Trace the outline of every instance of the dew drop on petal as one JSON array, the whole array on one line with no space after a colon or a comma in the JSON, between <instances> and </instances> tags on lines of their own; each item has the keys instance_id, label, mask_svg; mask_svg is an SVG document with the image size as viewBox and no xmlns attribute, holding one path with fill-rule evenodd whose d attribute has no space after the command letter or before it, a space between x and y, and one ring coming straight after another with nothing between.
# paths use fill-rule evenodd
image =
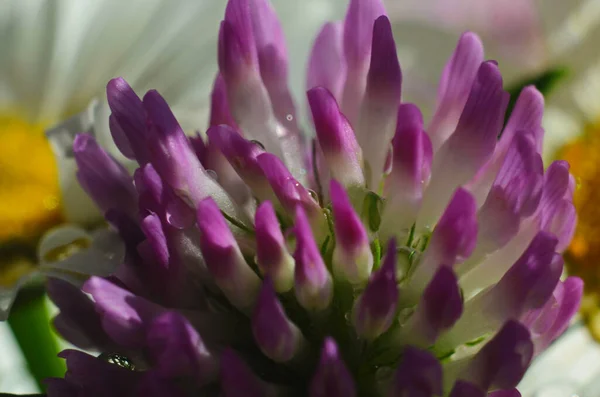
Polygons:
<instances>
[{"instance_id":1,"label":"dew drop on petal","mask_svg":"<svg viewBox=\"0 0 600 397\"><path fill-rule=\"evenodd\" d=\"M254 144L258 146L264 150L266 150L265 147L260 141L256 140L250 140L250 142L252 142Z\"/></svg>"},{"instance_id":2,"label":"dew drop on petal","mask_svg":"<svg viewBox=\"0 0 600 397\"><path fill-rule=\"evenodd\" d=\"M214 180L217 180L217 174L214 170L208 169L206 171L209 176Z\"/></svg>"},{"instance_id":3,"label":"dew drop on petal","mask_svg":"<svg viewBox=\"0 0 600 397\"><path fill-rule=\"evenodd\" d=\"M135 370L135 366L133 362L127 357L116 353L102 353L97 357L111 364L127 369L131 370Z\"/></svg>"}]
</instances>

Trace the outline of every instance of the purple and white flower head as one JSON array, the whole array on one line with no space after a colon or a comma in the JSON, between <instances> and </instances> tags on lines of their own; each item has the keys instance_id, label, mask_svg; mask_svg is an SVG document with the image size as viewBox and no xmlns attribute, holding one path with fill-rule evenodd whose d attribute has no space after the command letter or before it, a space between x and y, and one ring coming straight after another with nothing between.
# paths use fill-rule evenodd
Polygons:
<instances>
[{"instance_id":1,"label":"purple and white flower head","mask_svg":"<svg viewBox=\"0 0 600 397\"><path fill-rule=\"evenodd\" d=\"M107 88L113 137L124 155L140 164L132 177L88 137L77 138L79 173L79 181L106 214L128 248L125 261L111 277L89 279L81 291L59 280L51 283L51 296L61 310L54 324L75 346L104 352L97 358L78 351L63 352L69 370L65 378L49 380L48 396L226 396L454 396L519 395L515 388L535 356L564 331L579 304L583 286L578 278L561 279L563 263L560 253L572 236L572 227L557 227L563 203L572 200L567 164L555 162L545 173L540 154L542 136L539 115L526 109L543 108L543 98L528 87L505 126L508 98L497 63L484 60L481 42L472 32L463 34L441 77L437 107L431 121L425 122L417 105L401 101L402 75L391 28L380 0L351 0L343 23L328 23L318 35L309 61L308 100L316 137L310 141L302 135L286 80L288 61L280 24L268 0L229 0L219 37L219 72L214 86L210 127L207 134L187 137L160 94L151 90L140 99L122 78L112 79Z\"/></svg>"}]
</instances>

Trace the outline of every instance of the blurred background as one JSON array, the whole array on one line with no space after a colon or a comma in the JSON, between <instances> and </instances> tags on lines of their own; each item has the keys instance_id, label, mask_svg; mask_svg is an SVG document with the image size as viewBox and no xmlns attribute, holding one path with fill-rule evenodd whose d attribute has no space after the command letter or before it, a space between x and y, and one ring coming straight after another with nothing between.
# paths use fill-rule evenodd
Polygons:
<instances>
[{"instance_id":1,"label":"blurred background","mask_svg":"<svg viewBox=\"0 0 600 397\"><path fill-rule=\"evenodd\" d=\"M102 142L104 89L109 79L122 75L139 93L154 87L164 95L187 130L204 129L207 124L210 89L217 70L216 49L218 28L227 0L0 0L0 311L5 317L13 304L13 314L8 322L0 322L0 392L31 393L39 391L39 375L64 371L60 360L38 359L46 354L51 357L67 345L42 325L53 317L55 309L45 296L39 275L62 271L52 267L51 250L40 248L47 232L66 222L77 225L83 237L100 216L76 184L73 163L63 139L74 130L94 130ZM600 236L595 227L600 216L595 199L600 180L600 50L600 0L386 0L386 6L394 28L403 75L403 100L418 103L427 118L434 104L440 73L462 31L473 30L485 40L487 58L498 60L508 90L516 94L525 84L534 84L546 95L547 108L544 121L546 136L545 161L566 157L579 184L575 199L580 221L573 244L566 253L570 273L586 279L586 294L582 310L573 326L535 363L520 387L524 397L600 396L600 349L594 339L600 335L597 288L600 251ZM324 22L343 19L347 0L271 0L281 20L288 45L291 87L298 107L306 114L304 95L306 63L314 38Z\"/></svg>"}]
</instances>

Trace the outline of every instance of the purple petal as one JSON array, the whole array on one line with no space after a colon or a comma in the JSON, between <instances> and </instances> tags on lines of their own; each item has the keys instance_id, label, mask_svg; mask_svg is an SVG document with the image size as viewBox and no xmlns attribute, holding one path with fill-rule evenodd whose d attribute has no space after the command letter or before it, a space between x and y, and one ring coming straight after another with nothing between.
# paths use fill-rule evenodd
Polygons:
<instances>
[{"instance_id":1,"label":"purple petal","mask_svg":"<svg viewBox=\"0 0 600 397\"><path fill-rule=\"evenodd\" d=\"M387 252L380 269L373 274L361 296L358 299L355 308L353 320L356 331L359 336L372 340L387 331L392 324L395 317L399 294L398 285L396 277L396 243L393 238L388 245Z\"/></svg>"},{"instance_id":2,"label":"purple petal","mask_svg":"<svg viewBox=\"0 0 600 397\"><path fill-rule=\"evenodd\" d=\"M398 396L425 396L442 395L442 368L437 358L427 351L421 350L411 347L405 347L400 363L392 379L389 395Z\"/></svg>"},{"instance_id":3,"label":"purple petal","mask_svg":"<svg viewBox=\"0 0 600 397\"><path fill-rule=\"evenodd\" d=\"M294 258L296 263L295 270L295 294L298 301L304 308L311 310L322 310L327 308L331 302L333 295L333 285L331 277L322 258L314 238L304 210L299 205L296 209L295 225L294 230L296 237L296 249L294 253Z\"/></svg>"},{"instance_id":4,"label":"purple petal","mask_svg":"<svg viewBox=\"0 0 600 397\"><path fill-rule=\"evenodd\" d=\"M566 200L562 200L556 208L551 224L549 224L547 230L556 236L559 240L557 251L562 252L567 249L574 235L577 222L577 212L575 207L571 201Z\"/></svg>"},{"instance_id":5,"label":"purple petal","mask_svg":"<svg viewBox=\"0 0 600 397\"><path fill-rule=\"evenodd\" d=\"M245 212L246 218L251 218L250 214L253 212L254 208L253 198L250 190L216 144L213 139L208 141L205 146L199 134L194 138L190 138L191 143L204 168L212 171L212 176L232 199L233 199L240 209ZM230 127L223 125L210 127L209 131L213 130L220 131Z\"/></svg>"},{"instance_id":6,"label":"purple petal","mask_svg":"<svg viewBox=\"0 0 600 397\"><path fill-rule=\"evenodd\" d=\"M451 328L462 315L463 307L461 292L458 284L458 280L452 269L446 266L441 266L425 290L419 305L415 314L415 326L414 333L421 335L424 342L422 347L427 347L433 344L441 333Z\"/></svg>"},{"instance_id":7,"label":"purple petal","mask_svg":"<svg viewBox=\"0 0 600 397\"><path fill-rule=\"evenodd\" d=\"M536 150L534 141L533 132L520 132L514 139L506 155L505 160L494 182L494 186L501 186L508 194L513 204L513 208L524 217L531 215L536 209L540 201L542 190L542 170L540 167L540 157ZM526 175L529 180L523 181L518 178Z\"/></svg>"},{"instance_id":8,"label":"purple petal","mask_svg":"<svg viewBox=\"0 0 600 397\"><path fill-rule=\"evenodd\" d=\"M565 161L561 160L557 160L550 164L544 175L544 184L541 201L538 211L538 215L540 219L541 227L543 229L547 228L550 224L557 209L563 199L567 194L570 184L569 164Z\"/></svg>"},{"instance_id":9,"label":"purple petal","mask_svg":"<svg viewBox=\"0 0 600 397\"><path fill-rule=\"evenodd\" d=\"M558 241L554 236L544 232L539 232L527 249L494 288L498 294L494 300L502 298L502 304L497 305L507 310L516 310L511 317L517 318L527 309L539 308L547 301L559 280L563 267L562 257L554 252Z\"/></svg>"},{"instance_id":10,"label":"purple petal","mask_svg":"<svg viewBox=\"0 0 600 397\"><path fill-rule=\"evenodd\" d=\"M143 219L141 223L141 227L152 249L155 258L161 266L168 269L169 263L170 255L165 234L164 233L160 218L155 214L150 214Z\"/></svg>"},{"instance_id":11,"label":"purple petal","mask_svg":"<svg viewBox=\"0 0 600 397\"><path fill-rule=\"evenodd\" d=\"M363 66L369 59L371 52L373 25L376 19L386 13L383 3L379 0L351 0L348 7L344 22L344 50L346 59L349 65L354 68Z\"/></svg>"},{"instance_id":12,"label":"purple petal","mask_svg":"<svg viewBox=\"0 0 600 397\"><path fill-rule=\"evenodd\" d=\"M211 101L210 126L214 126L223 124L231 127L237 130L237 125L232 117L227 98L227 90L223 76L219 73L215 79L211 96Z\"/></svg>"},{"instance_id":13,"label":"purple petal","mask_svg":"<svg viewBox=\"0 0 600 397\"><path fill-rule=\"evenodd\" d=\"M78 169L77 178L84 189L104 213L111 209L115 209L135 217L137 213L137 196L132 179L127 170L103 149L97 143L90 134L77 134L73 144L73 152Z\"/></svg>"},{"instance_id":14,"label":"purple petal","mask_svg":"<svg viewBox=\"0 0 600 397\"><path fill-rule=\"evenodd\" d=\"M93 296L96 310L101 317L103 329L113 340L122 345L135 348L144 346L146 330L152 320L164 311L161 307L117 286L109 281L98 277L92 277L84 284L83 291Z\"/></svg>"},{"instance_id":15,"label":"purple petal","mask_svg":"<svg viewBox=\"0 0 600 397\"><path fill-rule=\"evenodd\" d=\"M59 279L49 278L46 289L48 295L54 304L60 309L60 313L53 319L53 325L61 336L74 345L82 349L98 349L102 350L109 349L113 346L108 336L102 329L100 318L94 308L94 304L81 290L66 282Z\"/></svg>"},{"instance_id":16,"label":"purple petal","mask_svg":"<svg viewBox=\"0 0 600 397\"><path fill-rule=\"evenodd\" d=\"M471 189L475 194L479 202L482 202L501 168L506 162L506 157L509 150L514 144L514 140L516 136L526 131L530 136L535 152L541 154L541 149L543 134L543 130L541 126L541 120L543 115L544 103L543 95L533 86L527 86L521 92L517 101L514 109L491 158L478 172L471 184L473 185Z\"/></svg>"},{"instance_id":17,"label":"purple petal","mask_svg":"<svg viewBox=\"0 0 600 397\"><path fill-rule=\"evenodd\" d=\"M144 235L137 221L131 217L117 210L108 210L104 216L106 221L118 234L125 244L126 251L129 251L135 250L138 244L144 240ZM126 255L130 253L126 252Z\"/></svg>"},{"instance_id":18,"label":"purple petal","mask_svg":"<svg viewBox=\"0 0 600 397\"><path fill-rule=\"evenodd\" d=\"M287 60L284 54L280 53L274 46L270 45L259 52L259 57L261 77L266 88L269 94L270 101L272 104L274 114L280 124L289 132L296 134L300 133L296 121L297 116L294 101L288 86L288 81Z\"/></svg>"},{"instance_id":19,"label":"purple petal","mask_svg":"<svg viewBox=\"0 0 600 397\"><path fill-rule=\"evenodd\" d=\"M187 138L164 99L155 91L151 90L144 96L143 104L148 114L150 129L152 136L148 143L151 151L152 164L164 182L171 186L177 195L193 206L206 197L212 197L219 202L220 207L229 214L234 215L235 209L232 202L220 186L206 173L191 147Z\"/></svg>"},{"instance_id":20,"label":"purple petal","mask_svg":"<svg viewBox=\"0 0 600 397\"><path fill-rule=\"evenodd\" d=\"M320 233L317 236L320 241L321 234L326 229L321 209L317 203L310 194L292 175L281 160L276 156L270 153L264 153L258 156L258 162L273 191L277 197L282 206L290 215L295 213L297 207L301 207L306 213L310 219L313 231Z\"/></svg>"},{"instance_id":21,"label":"purple petal","mask_svg":"<svg viewBox=\"0 0 600 397\"><path fill-rule=\"evenodd\" d=\"M471 194L463 188L459 188L455 193L434 230L427 248L412 278L410 285L410 294L414 299L430 280L432 275L438 267L443 265L452 266L470 256L476 244L477 230L476 202Z\"/></svg>"},{"instance_id":22,"label":"purple petal","mask_svg":"<svg viewBox=\"0 0 600 397\"><path fill-rule=\"evenodd\" d=\"M343 32L343 25L338 22L330 22L325 24L315 39L309 59L307 77L307 91L319 86L329 90L337 101L341 101L342 87L345 77L345 70L346 66L342 48Z\"/></svg>"},{"instance_id":23,"label":"purple petal","mask_svg":"<svg viewBox=\"0 0 600 397\"><path fill-rule=\"evenodd\" d=\"M342 185L333 179L330 184L330 194L333 212L336 241L336 245L333 254L333 269L335 277L340 277L349 281L354 284L362 284L366 282L371 272L373 264L373 256L370 247L368 236L362 221L353 208L347 193Z\"/></svg>"},{"instance_id":24,"label":"purple petal","mask_svg":"<svg viewBox=\"0 0 600 397\"><path fill-rule=\"evenodd\" d=\"M343 42L344 54L347 65L347 75L343 91L342 104L343 113L348 117L351 122L355 122L358 116L360 106L366 87L366 80L371 52L373 29L373 24L378 17L386 14L385 9L381 0L351 0L344 21L344 33Z\"/></svg>"},{"instance_id":25,"label":"purple petal","mask_svg":"<svg viewBox=\"0 0 600 397\"><path fill-rule=\"evenodd\" d=\"M392 170L385 182L384 190L387 201L384 211L380 233L391 235L409 229L415 221L420 204L424 187L429 179L431 167L431 143L423 128L423 119L419 108L412 104L406 103L400 105L398 109L396 131L392 143Z\"/></svg>"},{"instance_id":26,"label":"purple petal","mask_svg":"<svg viewBox=\"0 0 600 397\"><path fill-rule=\"evenodd\" d=\"M231 349L227 349L223 353L221 360L221 390L223 397L271 397L272 395L267 387L252 371Z\"/></svg>"},{"instance_id":27,"label":"purple petal","mask_svg":"<svg viewBox=\"0 0 600 397\"><path fill-rule=\"evenodd\" d=\"M531 310L527 312L518 320L529 329L535 344L541 334L543 334L551 328L558 315L564 290L564 285L560 281L556 286L551 296L541 308Z\"/></svg>"},{"instance_id":28,"label":"purple petal","mask_svg":"<svg viewBox=\"0 0 600 397\"><path fill-rule=\"evenodd\" d=\"M536 341L536 352L542 351L563 333L569 325L573 317L577 312L579 308L583 294L583 281L576 277L568 277L564 282L560 282L562 285L562 293L558 302L559 306L558 312L551 327Z\"/></svg>"},{"instance_id":29,"label":"purple petal","mask_svg":"<svg viewBox=\"0 0 600 397\"><path fill-rule=\"evenodd\" d=\"M528 329L521 324L513 320L508 320L500 331L477 353L465 371L458 377L472 383L484 390L495 389L513 389L522 378L530 363L533 356L533 346Z\"/></svg>"},{"instance_id":30,"label":"purple petal","mask_svg":"<svg viewBox=\"0 0 600 397\"><path fill-rule=\"evenodd\" d=\"M46 386L46 392L48 397L76 397L80 396L81 389L78 385L72 384L61 378L47 378L42 381Z\"/></svg>"},{"instance_id":31,"label":"purple petal","mask_svg":"<svg viewBox=\"0 0 600 397\"><path fill-rule=\"evenodd\" d=\"M129 85L124 79L119 77L111 80L107 86L107 96L108 104L112 112L110 119L111 132L115 142L124 155L130 158L134 157L140 165L144 164L150 161L147 144L146 119L146 113L143 107L142 102Z\"/></svg>"},{"instance_id":32,"label":"purple petal","mask_svg":"<svg viewBox=\"0 0 600 397\"><path fill-rule=\"evenodd\" d=\"M482 390L478 387L468 382L458 380L454 385L450 394L450 397L486 397L487 395L486 391Z\"/></svg>"},{"instance_id":33,"label":"purple petal","mask_svg":"<svg viewBox=\"0 0 600 397\"><path fill-rule=\"evenodd\" d=\"M516 389L510 389L508 390L497 390L489 394L489 397L521 397L521 393Z\"/></svg>"},{"instance_id":34,"label":"purple petal","mask_svg":"<svg viewBox=\"0 0 600 397\"><path fill-rule=\"evenodd\" d=\"M251 9L249 0L230 0L228 2L225 14L225 19L221 24L219 35L218 58L220 71L227 81L243 79L248 70L258 70L258 60L251 19Z\"/></svg>"},{"instance_id":35,"label":"purple petal","mask_svg":"<svg viewBox=\"0 0 600 397\"><path fill-rule=\"evenodd\" d=\"M396 131L392 141L393 149L393 161L392 172L389 177L393 182L386 182L386 191L400 194L401 187L408 190L407 196L411 197L420 196L423 182L429 178L429 173L431 165L431 157L428 155L427 146L430 145L429 140L423 129L423 118L420 110L416 105L409 103L404 103L398 107L397 118Z\"/></svg>"},{"instance_id":36,"label":"purple petal","mask_svg":"<svg viewBox=\"0 0 600 397\"><path fill-rule=\"evenodd\" d=\"M250 0L230 0L226 10L226 18L221 24L219 35L219 69L226 83L228 102L234 119L247 138L260 140L267 150L283 157L281 146L278 138L282 133L281 128L273 113L273 107L260 75L260 69L252 25L252 12L255 4L250 5Z\"/></svg>"},{"instance_id":37,"label":"purple petal","mask_svg":"<svg viewBox=\"0 0 600 397\"><path fill-rule=\"evenodd\" d=\"M297 354L303 342L303 338L301 332L287 317L281 304L278 300L271 280L268 276L264 281L256 304L252 318L252 330L256 343L264 354L268 357L277 362L288 362Z\"/></svg>"},{"instance_id":38,"label":"purple petal","mask_svg":"<svg viewBox=\"0 0 600 397\"><path fill-rule=\"evenodd\" d=\"M130 159L136 159L136 156L129 142L129 140L125 132L119 124L115 115L111 114L109 117L109 128L113 141L122 154L126 157Z\"/></svg>"},{"instance_id":39,"label":"purple petal","mask_svg":"<svg viewBox=\"0 0 600 397\"><path fill-rule=\"evenodd\" d=\"M244 310L250 310L253 306L260 287L260 280L246 262L228 225L215 202L210 197L198 203L197 212L197 221L200 232L200 247L207 266L216 283L233 305Z\"/></svg>"},{"instance_id":40,"label":"purple petal","mask_svg":"<svg viewBox=\"0 0 600 397\"><path fill-rule=\"evenodd\" d=\"M141 376L141 372L135 371L112 364L83 352L72 350L64 350L58 356L66 359L67 371L65 374L65 381L77 388L79 392L77 396L92 396L106 397L110 396L119 397L126 397L134 395L134 391Z\"/></svg>"},{"instance_id":41,"label":"purple petal","mask_svg":"<svg viewBox=\"0 0 600 397\"><path fill-rule=\"evenodd\" d=\"M434 151L437 151L454 131L467 100L479 68L484 59L483 44L477 35L471 32L466 32L461 36L452 56L444 68L439 84L436 109L435 113L427 130L431 138Z\"/></svg>"},{"instance_id":42,"label":"purple petal","mask_svg":"<svg viewBox=\"0 0 600 397\"><path fill-rule=\"evenodd\" d=\"M365 95L362 102L356 134L359 144L363 151L365 162L369 165L370 174L365 175L371 189L376 190L382 178L385 162L385 155L389 147L389 143L394 135L396 125L398 108L400 103L402 77L396 51L396 47L393 37L390 22L386 16L380 16L375 22L373 29L373 38L370 69L368 74Z\"/></svg>"},{"instance_id":43,"label":"purple petal","mask_svg":"<svg viewBox=\"0 0 600 397\"><path fill-rule=\"evenodd\" d=\"M260 55L261 49L272 46L285 58L287 58L287 51L283 29L277 17L275 10L269 0L250 0L249 4L251 22L253 31L253 37Z\"/></svg>"},{"instance_id":44,"label":"purple petal","mask_svg":"<svg viewBox=\"0 0 600 397\"><path fill-rule=\"evenodd\" d=\"M252 191L261 201L274 199L273 193L258 161L258 156L264 152L264 149L256 143L244 139L241 135L231 128L223 125L211 127L207 132L209 139L209 143L219 149L244 182L250 187Z\"/></svg>"},{"instance_id":45,"label":"purple petal","mask_svg":"<svg viewBox=\"0 0 600 397\"><path fill-rule=\"evenodd\" d=\"M307 95L320 148L333 178L337 179L346 186L353 185L363 185L364 179L362 168L362 157L361 150L356 140L354 133L347 119L341 114L335 99L327 89L322 87L317 87L308 91Z\"/></svg>"},{"instance_id":46,"label":"purple petal","mask_svg":"<svg viewBox=\"0 0 600 397\"><path fill-rule=\"evenodd\" d=\"M296 113L294 103L288 87L288 59L283 30L274 9L268 0L251 0L251 17L257 50L261 76L263 82L269 94L275 115L284 128L295 133L299 132L296 123Z\"/></svg>"},{"instance_id":47,"label":"purple petal","mask_svg":"<svg viewBox=\"0 0 600 397\"><path fill-rule=\"evenodd\" d=\"M530 134L519 133L514 138L501 169L478 215L480 225L477 250L479 254L489 253L503 247L515 236L519 229L522 219L532 214L536 209L540 201L543 183L543 170L539 167L540 159L533 142L530 138Z\"/></svg>"},{"instance_id":48,"label":"purple petal","mask_svg":"<svg viewBox=\"0 0 600 397\"><path fill-rule=\"evenodd\" d=\"M427 252L438 250L439 261L437 262L452 265L459 259L468 258L475 246L477 231L476 204L471 194L460 187L455 193L434 230Z\"/></svg>"},{"instance_id":49,"label":"purple petal","mask_svg":"<svg viewBox=\"0 0 600 397\"><path fill-rule=\"evenodd\" d=\"M540 224L540 229L553 233L560 239L558 251L562 251L567 247L573 235L577 220L572 201L571 184L572 186L572 178L569 172L569 164L565 161L554 161L548 168L544 176L544 185L541 199L537 214Z\"/></svg>"},{"instance_id":50,"label":"purple petal","mask_svg":"<svg viewBox=\"0 0 600 397\"><path fill-rule=\"evenodd\" d=\"M538 91L535 86L531 85L523 88L515 104L515 106L505 127L498 145L501 148L505 148L505 152L517 131L524 130L538 131L542 126L542 121L544 109L544 95ZM536 143L534 140L536 151L540 152L541 141Z\"/></svg>"},{"instance_id":51,"label":"purple petal","mask_svg":"<svg viewBox=\"0 0 600 397\"><path fill-rule=\"evenodd\" d=\"M365 100L377 102L379 106L389 106L393 117L395 118L400 100L402 76L398 59L396 52L396 45L393 36L391 24L387 16L381 15L375 21L373 26L372 41L372 47L369 72L367 78L367 90Z\"/></svg>"},{"instance_id":52,"label":"purple petal","mask_svg":"<svg viewBox=\"0 0 600 397\"><path fill-rule=\"evenodd\" d=\"M161 397L165 396L174 397L185 397L186 395L180 386L171 381L171 380L159 378L157 373L153 371L146 371L144 376L140 381L138 386L136 389L134 397Z\"/></svg>"},{"instance_id":53,"label":"purple petal","mask_svg":"<svg viewBox=\"0 0 600 397\"><path fill-rule=\"evenodd\" d=\"M149 213L157 214L170 225L179 229L183 229L191 226L194 222L194 210L173 192L171 188L163 183L159 175L151 164L147 164L137 169L134 175L135 186L138 192L139 198L139 205L141 212L141 216L145 216Z\"/></svg>"},{"instance_id":54,"label":"purple petal","mask_svg":"<svg viewBox=\"0 0 600 397\"><path fill-rule=\"evenodd\" d=\"M255 216L256 249L257 263L263 273L270 276L273 280L276 291L281 293L289 291L293 287L294 269L294 262L286 247L280 224L276 216L273 206L270 201L265 201L258 207Z\"/></svg>"},{"instance_id":55,"label":"purple petal","mask_svg":"<svg viewBox=\"0 0 600 397\"><path fill-rule=\"evenodd\" d=\"M351 375L339 354L338 348L333 338L329 337L325 339L319 363L310 385L309 392L309 397L355 397L357 394L353 379Z\"/></svg>"},{"instance_id":56,"label":"purple petal","mask_svg":"<svg viewBox=\"0 0 600 397\"><path fill-rule=\"evenodd\" d=\"M419 216L418 224L426 227L431 225L442 212L445 201L457 187L469 181L488 160L494 151L498 134L500 133L509 97L508 93L503 90L502 78L496 64L492 62L485 62L480 67L467 102L461 115L455 131L447 140L436 155L432 168L432 177L424 196L421 212Z\"/></svg>"},{"instance_id":57,"label":"purple petal","mask_svg":"<svg viewBox=\"0 0 600 397\"><path fill-rule=\"evenodd\" d=\"M188 138L190 145L195 153L202 166L207 169L210 169L210 167L207 167L206 161L207 157L207 152L208 148L199 132L198 132L193 136L189 136Z\"/></svg>"},{"instance_id":58,"label":"purple petal","mask_svg":"<svg viewBox=\"0 0 600 397\"><path fill-rule=\"evenodd\" d=\"M192 377L199 386L216 379L217 363L216 359L209 351L196 331L182 315L175 312L167 312L154 319L149 327L147 335L148 354L153 363L157 372L161 377L173 379L181 377Z\"/></svg>"},{"instance_id":59,"label":"purple petal","mask_svg":"<svg viewBox=\"0 0 600 397\"><path fill-rule=\"evenodd\" d=\"M522 255L512 266L499 282L488 289L469 300L465 306L464 314L451 330L440 338L439 344L445 347L453 346L473 340L497 328L510 319L522 318L530 310L541 308L550 299L562 273L563 265L562 257L554 252L557 242L556 237L544 232L539 232Z\"/></svg>"}]
</instances>

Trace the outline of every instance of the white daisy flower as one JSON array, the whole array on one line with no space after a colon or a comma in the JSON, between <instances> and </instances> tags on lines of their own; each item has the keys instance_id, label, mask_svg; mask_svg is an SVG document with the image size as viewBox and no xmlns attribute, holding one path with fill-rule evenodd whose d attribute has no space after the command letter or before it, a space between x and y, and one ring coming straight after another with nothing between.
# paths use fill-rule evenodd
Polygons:
<instances>
[{"instance_id":1,"label":"white daisy flower","mask_svg":"<svg viewBox=\"0 0 600 397\"><path fill-rule=\"evenodd\" d=\"M419 68L423 81L436 81L433 77L439 70L456 37L465 30L475 31L481 36L492 59L497 59L509 86L532 79L559 68L566 70L567 74L558 88L547 99L544 126L546 130L545 156L550 158L555 156L564 143L582 134L588 124L597 122L600 117L600 99L597 94L600 89L600 53L597 49L597 41L600 36L600 2L593 0L518 0L387 0L387 6L397 31L417 31L407 38L405 52L421 49L421 53L412 53L416 64L429 66ZM416 94L427 93L431 99L435 97L420 86ZM424 57L429 62L420 62ZM421 42L418 47L413 42ZM430 51L433 47L440 51ZM430 45L422 46L423 41Z\"/></svg>"}]
</instances>

